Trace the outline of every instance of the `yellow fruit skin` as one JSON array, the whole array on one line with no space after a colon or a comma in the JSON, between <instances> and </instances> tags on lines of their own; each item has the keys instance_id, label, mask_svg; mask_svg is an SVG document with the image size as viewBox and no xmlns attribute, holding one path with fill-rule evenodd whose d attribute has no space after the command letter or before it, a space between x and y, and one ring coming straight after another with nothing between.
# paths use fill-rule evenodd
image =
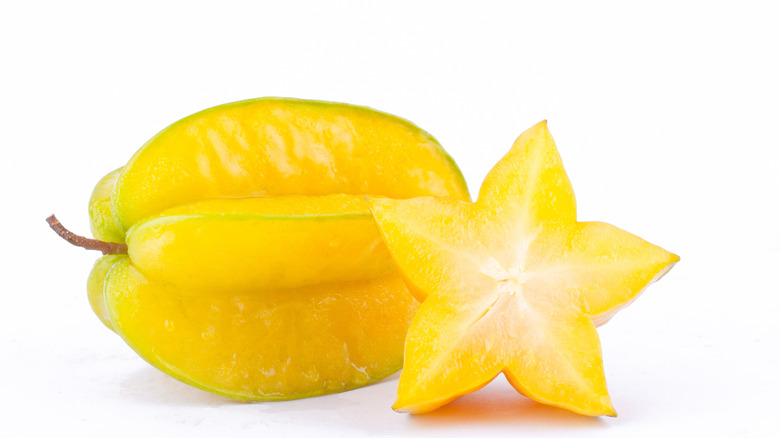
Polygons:
<instances>
[{"instance_id":1,"label":"yellow fruit skin","mask_svg":"<svg viewBox=\"0 0 780 438\"><path fill-rule=\"evenodd\" d=\"M89 203L90 229L95 239L109 242L120 243L124 243L124 232L117 224L111 212L111 195L113 191L116 180L123 169L119 168L105 175L96 185L91 195Z\"/></svg>"},{"instance_id":2,"label":"yellow fruit skin","mask_svg":"<svg viewBox=\"0 0 780 438\"><path fill-rule=\"evenodd\" d=\"M220 199L201 201L167 210L157 217L139 222L128 231L127 238L130 257L134 266L148 278L180 286L182 290L194 293L227 294L255 293L259 291L301 287L325 283L366 280L388 275L397 270L362 197L351 195L326 195L315 197L295 197Z\"/></svg>"},{"instance_id":3,"label":"yellow fruit skin","mask_svg":"<svg viewBox=\"0 0 780 438\"><path fill-rule=\"evenodd\" d=\"M264 98L233 103L208 109L176 122L155 136L136 153L120 174L111 199L113 216L124 231L139 221L171 207L193 201L219 197L348 194L364 194L403 198L427 195L469 199L465 183L456 165L431 135L405 120L368 108L336 103L275 98Z\"/></svg>"},{"instance_id":4,"label":"yellow fruit skin","mask_svg":"<svg viewBox=\"0 0 780 438\"><path fill-rule=\"evenodd\" d=\"M88 299L92 309L104 325L113 331L114 329L109 316L104 297L104 281L108 272L117 261L127 258L123 255L107 255L98 259L90 272L87 283Z\"/></svg>"},{"instance_id":5,"label":"yellow fruit skin","mask_svg":"<svg viewBox=\"0 0 780 438\"><path fill-rule=\"evenodd\" d=\"M148 362L175 378L206 391L244 401L281 400L320 395L347 390L379 380L401 368L405 333L417 306L400 278L395 274L367 281L311 286L303 288L219 297L186 293L173 286L149 281L134 268L125 255L118 260L105 277L105 301L112 326L136 352Z\"/></svg>"}]
</instances>

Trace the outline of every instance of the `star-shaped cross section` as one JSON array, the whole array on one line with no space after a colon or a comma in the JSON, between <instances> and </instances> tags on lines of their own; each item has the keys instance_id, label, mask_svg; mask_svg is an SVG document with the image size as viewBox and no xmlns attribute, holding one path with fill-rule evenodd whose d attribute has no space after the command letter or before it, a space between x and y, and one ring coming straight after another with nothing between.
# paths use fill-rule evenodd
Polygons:
<instances>
[{"instance_id":1,"label":"star-shaped cross section","mask_svg":"<svg viewBox=\"0 0 780 438\"><path fill-rule=\"evenodd\" d=\"M577 222L573 190L545 121L522 133L508 154L488 173L475 203L431 197L406 200L368 199L372 212L408 286L422 304L409 329L395 410L416 413L429 411L482 387L503 371L510 383L521 393L541 403L562 407L584 415L615 415L605 384L599 340L595 328L637 297L645 287L665 274L679 258L663 249L608 224L597 222Z\"/></svg>"}]
</instances>

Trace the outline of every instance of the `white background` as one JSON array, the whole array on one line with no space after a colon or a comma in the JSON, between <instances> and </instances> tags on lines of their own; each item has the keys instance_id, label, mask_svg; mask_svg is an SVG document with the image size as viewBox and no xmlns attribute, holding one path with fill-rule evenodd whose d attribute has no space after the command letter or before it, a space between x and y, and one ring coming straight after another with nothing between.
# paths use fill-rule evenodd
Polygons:
<instances>
[{"instance_id":1,"label":"white background","mask_svg":"<svg viewBox=\"0 0 780 438\"><path fill-rule=\"evenodd\" d=\"M584 436L766 436L776 433L780 326L779 286L780 240L777 191L780 187L780 17L772 2L560 2L391 2L296 1L250 2L4 2L0 10L0 118L3 258L0 315L1 435L166 436L286 436L295 433L322 436ZM533 403L514 392L501 376L487 387L429 415L414 417L391 411L398 377L348 393L291 402L239 404L188 387L148 366L90 312L84 283L96 255L67 245L49 230L43 219L53 211L76 232L88 233L87 199L95 182L106 172L120 166L152 135L183 116L221 103L261 96L310 98L366 105L405 117L434 134L458 162L474 195L487 171L507 151L516 136L539 120L548 119L576 192L581 220L608 221L682 256L681 262L637 301L600 330L607 380L619 418L588 418Z\"/></svg>"}]
</instances>

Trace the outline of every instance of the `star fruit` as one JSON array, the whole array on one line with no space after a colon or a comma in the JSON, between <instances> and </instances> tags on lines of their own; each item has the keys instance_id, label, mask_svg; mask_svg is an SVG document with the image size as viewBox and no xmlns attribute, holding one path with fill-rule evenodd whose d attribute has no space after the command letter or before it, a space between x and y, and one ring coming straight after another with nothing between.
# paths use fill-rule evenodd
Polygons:
<instances>
[{"instance_id":1,"label":"star fruit","mask_svg":"<svg viewBox=\"0 0 780 438\"><path fill-rule=\"evenodd\" d=\"M369 199L372 212L408 286L422 304L410 326L405 345L405 359L394 409L415 414L431 411L463 395L475 391L503 372L514 389L534 400L589 416L616 415L607 392L597 328L634 299L651 283L663 276L680 258L663 249L604 222L577 222L574 193L545 121L521 134L508 154L487 175L476 202L428 197L405 200Z\"/></svg>"},{"instance_id":2,"label":"star fruit","mask_svg":"<svg viewBox=\"0 0 780 438\"><path fill-rule=\"evenodd\" d=\"M233 103L205 110L174 123L151 139L123 167L106 175L97 185L88 204L94 240L73 236L52 216L50 224L73 243L105 252L90 273L87 286L90 303L101 321L125 340L142 358L169 375L198 388L238 400L279 400L321 395L363 386L401 369L405 332L418 305L401 279L364 200L365 195L405 198L427 195L470 199L460 171L434 138L408 121L371 109L343 104L288 99L268 98Z\"/></svg>"}]
</instances>

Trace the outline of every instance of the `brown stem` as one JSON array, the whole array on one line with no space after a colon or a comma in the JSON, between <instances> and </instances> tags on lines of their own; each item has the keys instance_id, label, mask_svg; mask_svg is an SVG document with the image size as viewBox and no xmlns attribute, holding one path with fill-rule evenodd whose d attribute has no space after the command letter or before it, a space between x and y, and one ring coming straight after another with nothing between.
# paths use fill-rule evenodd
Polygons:
<instances>
[{"instance_id":1,"label":"brown stem","mask_svg":"<svg viewBox=\"0 0 780 438\"><path fill-rule=\"evenodd\" d=\"M73 245L81 247L88 250L96 250L101 251L104 255L113 254L127 254L127 245L123 244L108 242L92 239L77 235L66 229L52 213L46 220L52 229L62 238Z\"/></svg>"}]
</instances>

